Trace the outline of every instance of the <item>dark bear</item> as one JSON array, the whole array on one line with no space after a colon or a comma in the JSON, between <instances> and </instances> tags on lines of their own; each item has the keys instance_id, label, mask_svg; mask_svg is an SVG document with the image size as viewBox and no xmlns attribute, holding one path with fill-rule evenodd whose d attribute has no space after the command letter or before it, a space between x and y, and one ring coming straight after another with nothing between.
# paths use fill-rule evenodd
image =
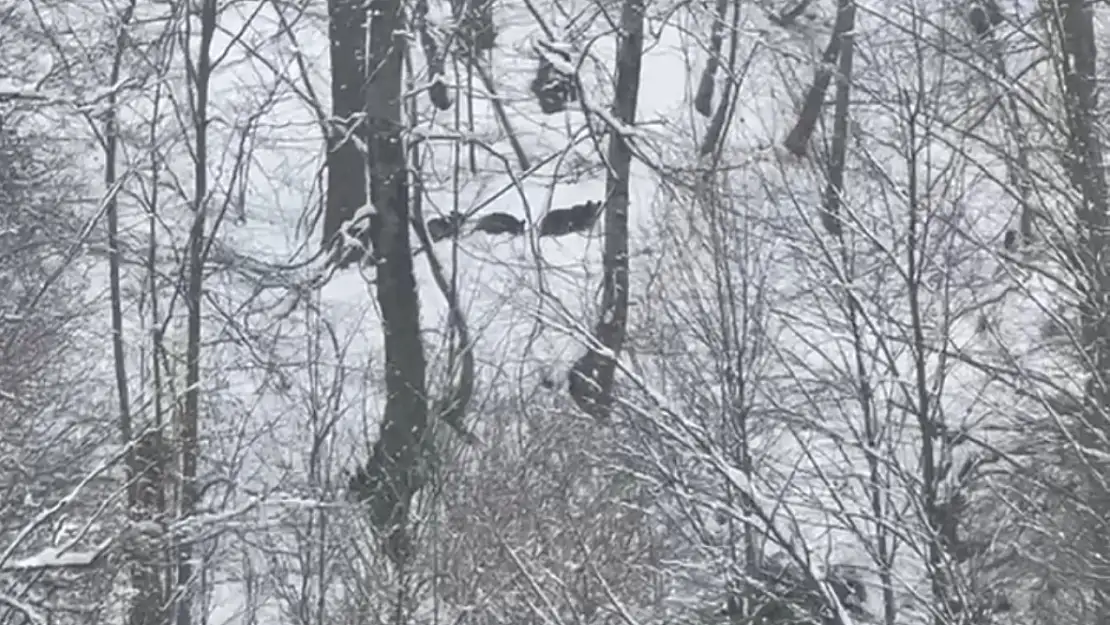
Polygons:
<instances>
[{"instance_id":1,"label":"dark bear","mask_svg":"<svg viewBox=\"0 0 1110 625\"><path fill-rule=\"evenodd\" d=\"M474 228L477 231L481 231L491 235L507 234L514 235L522 235L525 229L525 225L523 221L509 214L500 212L494 212L485 215L479 219Z\"/></svg>"},{"instance_id":2,"label":"dark bear","mask_svg":"<svg viewBox=\"0 0 1110 625\"><path fill-rule=\"evenodd\" d=\"M586 231L592 228L600 214L603 203L591 201L581 204L577 204L567 209L553 209L544 216L540 224L539 236L561 236L573 233Z\"/></svg>"}]
</instances>

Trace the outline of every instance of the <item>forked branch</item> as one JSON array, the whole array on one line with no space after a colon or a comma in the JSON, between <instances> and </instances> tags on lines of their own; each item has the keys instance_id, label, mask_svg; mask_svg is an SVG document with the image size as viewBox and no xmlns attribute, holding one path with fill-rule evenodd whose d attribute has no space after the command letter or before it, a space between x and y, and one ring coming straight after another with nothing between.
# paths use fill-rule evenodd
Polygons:
<instances>
[{"instance_id":1,"label":"forked branch","mask_svg":"<svg viewBox=\"0 0 1110 625\"><path fill-rule=\"evenodd\" d=\"M833 72L833 67L839 56L845 36L849 36L854 27L855 11L855 0L841 0L838 4L838 13L830 40L823 54L812 83L806 95L797 122L784 141L784 146L794 155L800 157L805 155L808 144L819 120L824 101Z\"/></svg>"}]
</instances>

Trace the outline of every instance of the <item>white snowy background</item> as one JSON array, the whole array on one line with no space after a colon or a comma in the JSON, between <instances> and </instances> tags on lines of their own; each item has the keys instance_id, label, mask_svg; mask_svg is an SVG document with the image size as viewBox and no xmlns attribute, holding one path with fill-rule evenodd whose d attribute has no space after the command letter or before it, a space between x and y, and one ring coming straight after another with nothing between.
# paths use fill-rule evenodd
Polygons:
<instances>
[{"instance_id":1,"label":"white snowy background","mask_svg":"<svg viewBox=\"0 0 1110 625\"><path fill-rule=\"evenodd\" d=\"M566 370L581 353L581 330L593 326L600 302L602 231L556 238L466 236L434 246L456 283L475 342L480 385L467 419L485 443L480 450L459 450L446 433L445 499L422 509L429 561L454 573L450 600L422 603L414 619L451 623L468 608L488 619L539 622L543 608L499 586L498 576L524 578L497 545L533 549L545 523L578 523L617 543L630 534L670 555L619 547L629 571L650 560L657 601L624 606L635 620L689 620L721 606L729 531L741 517L725 478L743 480L728 443L705 428L731 415L725 367L746 367L742 403L753 428L755 491L818 565L853 563L875 584L874 563L848 527L868 506L856 350L867 354L871 399L886 432L879 444L894 506L909 505L920 447L917 424L906 402L916 398L908 287L919 282L925 341L954 356L928 355L935 414L952 429L973 428L1000 445L1019 402L954 354L1025 366L1068 384L1070 357L1041 340L1051 281L1000 261L1002 232L1017 218L1004 158L984 146L1012 142L983 72L992 71L954 3L936 2L860 2L851 141L845 200L850 250L825 235L818 219L828 132L820 125L810 156L799 160L778 147L794 121L832 23L833 3L816 3L801 25L787 31L768 20L769 2L742 3L736 108L718 168L729 171L718 212L711 215L693 189L706 122L690 106L704 59L712 6L651 1L634 143L649 162L634 161L630 206L632 290L626 367L638 378L621 382L636 410L628 417L674 433L667 458L574 412L563 390ZM206 511L214 537L204 545L204 623L316 622L304 601L326 595L329 616L358 604L388 621L384 567L342 490L377 434L383 396L381 330L370 269L347 269L292 308L289 286L307 282L317 267L324 147L316 106L329 110L326 6L226 2L213 48L221 60L210 91L209 210L223 212L206 283L201 439ZM526 90L536 61L530 43L541 34L524 2L497 4L498 46L488 62L516 133L533 163L548 162L525 178L478 85L471 132L463 98L448 112L434 112L423 94L413 97L421 115L414 137L471 133L502 158L476 148L477 174L469 170L469 149L436 139L424 143L426 217L480 206L535 222L546 210L604 198L604 139L591 141L581 109L544 117ZM119 92L121 205L128 360L136 422L153 418L149 342L153 330L142 261L150 241L150 194L159 191L157 238L164 318L189 233L194 141L181 46L196 46L195 35L129 55ZM64 3L8 5L32 31L52 23L61 48L41 41L0 91L52 94L32 119L52 132L90 195L74 209L75 224L97 216L104 159L80 113L96 115L106 84L109 3L80 7ZM613 96L616 2L534 3L548 24L561 31L571 16L594 16L587 33L577 32L586 106L607 111ZM88 296L102 307L84 329L85 404L114 411L105 247L99 225L79 250ZM446 305L420 256L415 259L432 390L444 385ZM184 307L179 295L165 333L176 393L184 386ZM174 3L141 3L130 36L148 42L169 26L153 17L186 10ZM895 571L901 595L924 592L922 557L905 549ZM853 345L845 292L858 298L864 344ZM83 77L36 85L65 56ZM646 467L633 486L613 476L623 459ZM1045 211L1062 210L1062 193L1043 185L1036 200ZM1059 165L1048 150L1032 154L1047 179ZM916 210L926 238L909 242L907 222ZM1014 68L1038 51L1014 45L1007 58ZM593 516L577 498L621 503ZM665 483L651 476L664 465L689 483ZM910 132L914 115L931 120L928 137ZM467 71L457 62L448 78L466 90ZM1030 86L1052 71L1043 65L1020 80ZM910 245L915 244L919 275L906 275ZM553 597L573 581L545 578ZM695 507L719 513L695 521L683 516ZM72 461L89 471L104 458L78 457ZM607 611L590 622L619 620L606 597ZM880 615L880 593L872 591L868 608ZM732 275L731 292L721 292L723 272ZM507 517L465 517L469 509ZM152 154L157 154L159 182L151 177ZM899 623L921 617L908 606ZM535 495L533 483L559 482ZM1046 140L1030 125L1030 141ZM728 244L711 244L725 230Z\"/></svg>"}]
</instances>

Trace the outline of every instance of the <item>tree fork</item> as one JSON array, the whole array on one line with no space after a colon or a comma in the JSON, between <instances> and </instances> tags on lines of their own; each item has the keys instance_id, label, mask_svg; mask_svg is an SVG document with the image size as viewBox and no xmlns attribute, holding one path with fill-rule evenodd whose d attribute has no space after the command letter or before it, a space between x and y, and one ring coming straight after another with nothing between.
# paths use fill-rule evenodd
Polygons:
<instances>
[{"instance_id":1,"label":"tree fork","mask_svg":"<svg viewBox=\"0 0 1110 625\"><path fill-rule=\"evenodd\" d=\"M798 158L806 154L809 141L819 120L825 97L833 72L833 65L838 59L844 38L854 27L855 4L854 0L838 0L838 11L830 41L822 55L821 63L816 72L812 83L805 97L797 122L784 141L784 146Z\"/></svg>"}]
</instances>

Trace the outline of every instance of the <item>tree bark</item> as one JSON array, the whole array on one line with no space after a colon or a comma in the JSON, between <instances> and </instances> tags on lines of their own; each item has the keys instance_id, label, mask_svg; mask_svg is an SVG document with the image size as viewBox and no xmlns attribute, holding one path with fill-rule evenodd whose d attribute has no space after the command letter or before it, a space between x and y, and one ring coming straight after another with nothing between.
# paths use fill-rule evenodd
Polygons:
<instances>
[{"instance_id":1,"label":"tree bark","mask_svg":"<svg viewBox=\"0 0 1110 625\"><path fill-rule=\"evenodd\" d=\"M124 445L133 445L126 453L127 504L133 531L141 523L157 518L164 512L162 492L164 478L161 469L160 432L151 430L135 438L126 362L126 348L123 336L123 312L117 188L119 182L117 171L118 145L117 93L114 88L108 97L108 106L104 119L102 136L105 161L104 182L109 194L106 214L109 263L110 310L112 333L112 345L121 438ZM132 535L137 540L129 562L131 590L135 593L128 606L127 621L129 625L159 625L165 621L164 570L157 555L158 545L146 539L138 532ZM120 13L114 52L108 85L119 85L128 39L127 33L136 7L136 0L131 0Z\"/></svg>"},{"instance_id":2,"label":"tree bark","mask_svg":"<svg viewBox=\"0 0 1110 625\"><path fill-rule=\"evenodd\" d=\"M200 27L197 60L189 65L190 79L195 89L193 119L195 138L195 151L193 201L194 219L189 238L186 298L188 309L186 359L186 384L183 409L179 414L181 485L178 514L183 518L194 514L198 501L197 471L200 404L200 370L204 266L207 247L206 227L208 186L207 140L209 96L213 69L212 44L217 27L217 0L204 0L199 9ZM176 615L177 625L190 625L192 621L189 587L193 573L191 544L187 541L178 549L177 582L179 596Z\"/></svg>"},{"instance_id":3,"label":"tree bark","mask_svg":"<svg viewBox=\"0 0 1110 625\"><path fill-rule=\"evenodd\" d=\"M342 245L340 231L344 223L353 218L358 210L367 203L367 157L358 144L360 139L365 144L367 136L362 118L366 97L366 28L368 16L365 0L328 0L331 72L332 117L328 125L326 168L327 172L327 190L323 229L323 248L332 255L332 260L339 269L362 260L362 253ZM362 243L369 246L370 240L364 237Z\"/></svg>"},{"instance_id":4,"label":"tree bark","mask_svg":"<svg viewBox=\"0 0 1110 625\"><path fill-rule=\"evenodd\" d=\"M580 409L599 420L607 418L610 407L617 359L621 352L626 331L628 302L628 231L629 185L632 154L628 138L615 129L610 135L607 158L609 169L606 183L605 246L603 257L604 282L601 316L595 328L596 339L609 352L604 354L591 347L575 364L570 373L570 393ZM617 58L617 78L615 104L616 116L626 128L635 124L643 49L644 0L626 0L623 6L621 20L621 42Z\"/></svg>"},{"instance_id":5,"label":"tree bark","mask_svg":"<svg viewBox=\"0 0 1110 625\"><path fill-rule=\"evenodd\" d=\"M405 39L402 34L403 8L401 0L376 0L371 3L369 66L374 68L367 85L366 116L370 162L375 164L370 173L370 198L382 226L373 243L378 259L377 295L384 326L387 398L379 436L366 470L373 523L386 537L387 554L398 565L407 558L405 524L412 497L424 484L423 451L427 441L426 364L420 332L420 309L409 238L410 204L409 185L403 139L402 82Z\"/></svg>"},{"instance_id":6,"label":"tree bark","mask_svg":"<svg viewBox=\"0 0 1110 625\"><path fill-rule=\"evenodd\" d=\"M740 0L733 0L733 16L730 31L730 46L728 62L728 69L719 101L704 135L699 151L700 157L709 157L721 146L726 127L734 108L733 104L734 92L738 84L737 60L739 48L741 11ZM705 171L708 177L715 170L716 162ZM753 56L748 58L747 65L752 61ZM721 14L722 21L727 11L727 6L726 11ZM695 109L700 105L695 100Z\"/></svg>"},{"instance_id":7,"label":"tree bark","mask_svg":"<svg viewBox=\"0 0 1110 625\"><path fill-rule=\"evenodd\" d=\"M1054 55L1063 84L1070 162L1070 179L1083 198L1076 210L1079 235L1075 256L1083 268L1080 289L1085 298L1080 304L1081 339L1083 350L1082 364L1087 368L1086 408L1080 434L1086 446L1105 449L1104 437L1110 436L1110 279L1107 255L1108 192L1104 169L1104 157L1098 129L1097 62L1092 7L1081 0L1049 0L1044 3L1051 28L1057 34L1060 50ZM1090 578L1097 598L1098 624L1110 624L1110 594L1101 582L1110 572L1110 566L1105 564L1110 554L1110 541L1103 532L1095 529L1094 552L1091 556ZM1105 518L1110 514L1110 496L1105 487L1107 476L1100 462L1085 462L1097 475L1091 475L1089 481L1097 493L1089 502L1093 511Z\"/></svg>"},{"instance_id":8,"label":"tree bark","mask_svg":"<svg viewBox=\"0 0 1110 625\"><path fill-rule=\"evenodd\" d=\"M844 28L839 37L839 60L831 153L829 161L828 179L821 218L822 223L828 233L835 237L841 237L843 233L842 221L840 217L848 136L852 68L854 56L854 37L853 33L856 9L854 0L840 0L838 20L843 17Z\"/></svg>"},{"instance_id":9,"label":"tree bark","mask_svg":"<svg viewBox=\"0 0 1110 625\"><path fill-rule=\"evenodd\" d=\"M723 43L723 36L728 5L728 0L717 0L715 12L715 18L711 30L709 56L699 82L694 101L694 107L697 112L704 117L710 117L712 113L712 102L715 89L715 81L717 72L721 63L720 56Z\"/></svg>"},{"instance_id":10,"label":"tree bark","mask_svg":"<svg viewBox=\"0 0 1110 625\"><path fill-rule=\"evenodd\" d=\"M133 535L135 548L132 552L131 584L136 594L129 607L128 625L160 625L166 622L166 602L162 562L165 554L161 547L162 536L152 536L137 527ZM130 490L132 522L140 522L158 519L163 513L166 457L161 430L151 429L142 433L135 441L130 463L132 481Z\"/></svg>"}]
</instances>

